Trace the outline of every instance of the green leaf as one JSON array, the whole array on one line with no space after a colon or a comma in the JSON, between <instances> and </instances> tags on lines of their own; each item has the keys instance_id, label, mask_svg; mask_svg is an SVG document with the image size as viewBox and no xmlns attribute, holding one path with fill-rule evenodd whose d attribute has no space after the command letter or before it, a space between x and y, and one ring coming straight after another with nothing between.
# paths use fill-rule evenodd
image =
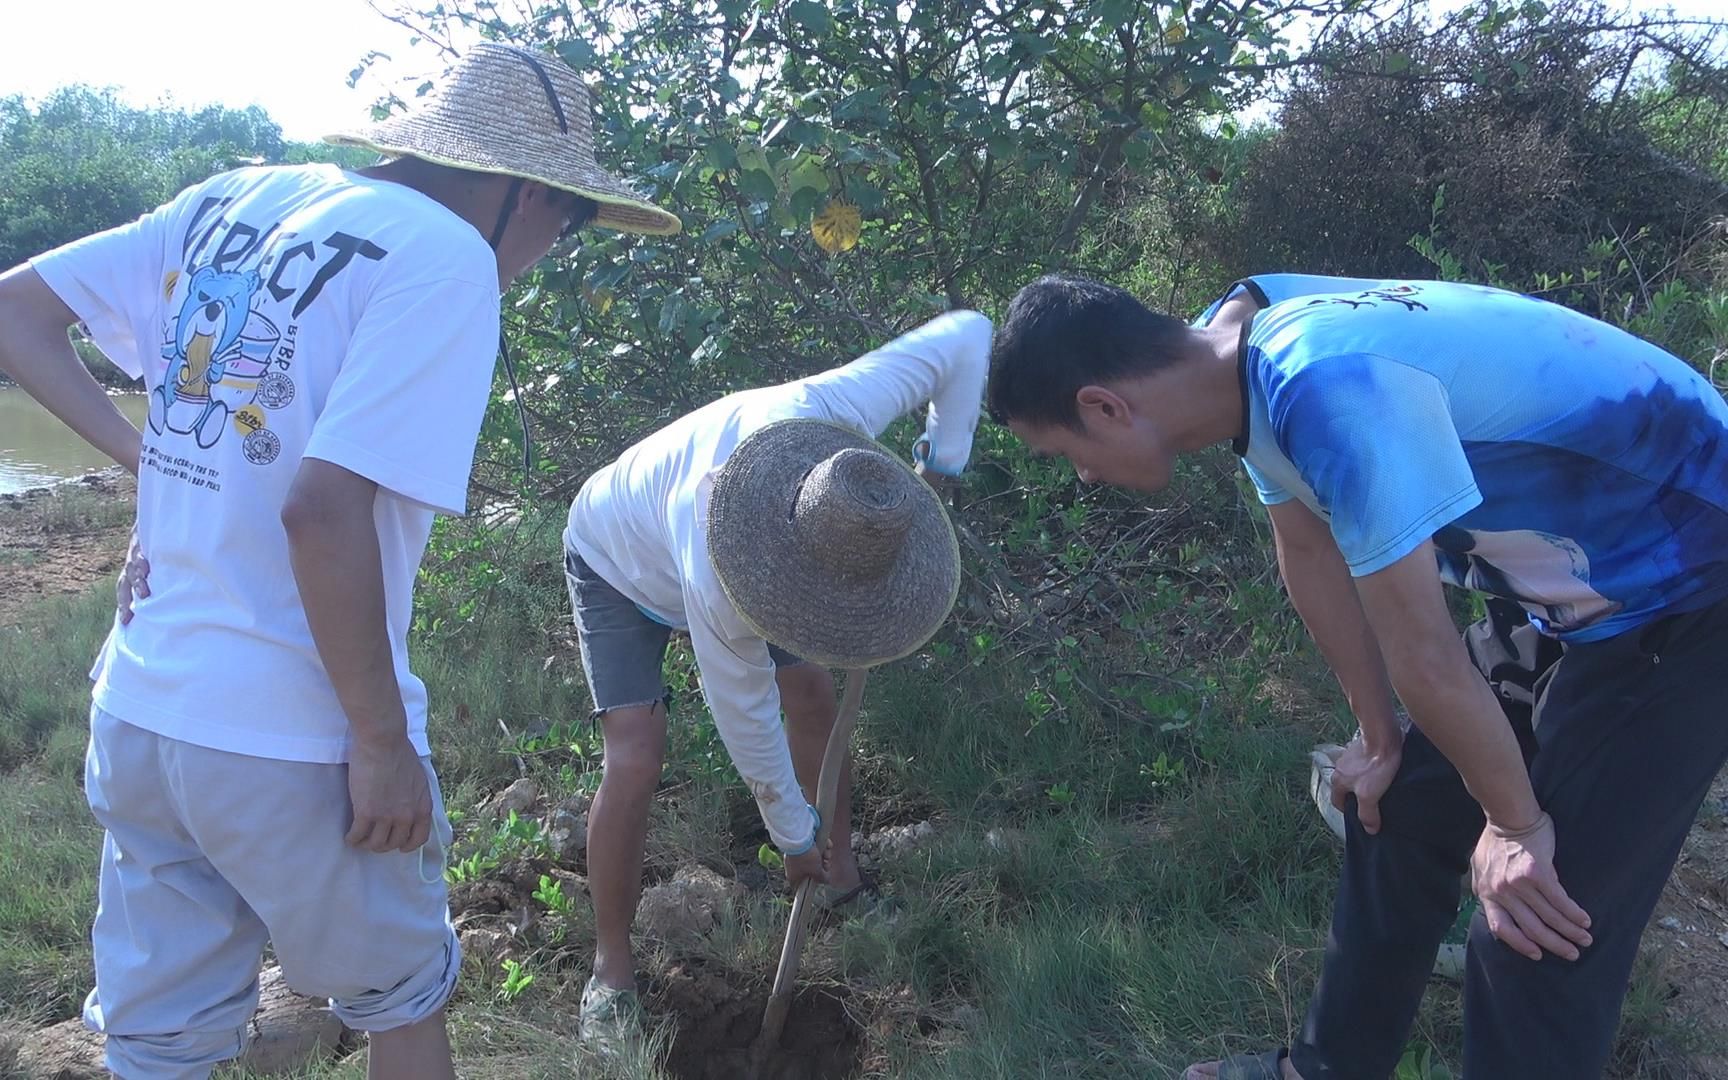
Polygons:
<instances>
[{"instance_id":1,"label":"green leaf","mask_svg":"<svg viewBox=\"0 0 1728 1080\"><path fill-rule=\"evenodd\" d=\"M1113 30L1133 21L1136 6L1134 0L1095 0L1089 11L1103 29Z\"/></svg>"},{"instance_id":2,"label":"green leaf","mask_svg":"<svg viewBox=\"0 0 1728 1080\"><path fill-rule=\"evenodd\" d=\"M1054 42L1036 34L1026 33L1015 33L1012 39L1014 46L1034 58L1041 58L1056 51L1057 46Z\"/></svg>"},{"instance_id":3,"label":"green leaf","mask_svg":"<svg viewBox=\"0 0 1728 1080\"><path fill-rule=\"evenodd\" d=\"M595 50L587 41L580 39L572 39L560 43L556 48L557 55L568 64L579 72L584 72L592 66L597 57Z\"/></svg>"},{"instance_id":4,"label":"green leaf","mask_svg":"<svg viewBox=\"0 0 1728 1080\"><path fill-rule=\"evenodd\" d=\"M670 333L673 329L681 324L683 316L688 306L683 296L679 293L673 293L661 307L658 323L658 330L662 335Z\"/></svg>"},{"instance_id":5,"label":"green leaf","mask_svg":"<svg viewBox=\"0 0 1728 1080\"><path fill-rule=\"evenodd\" d=\"M830 187L827 172L820 158L814 154L805 154L787 175L787 189L795 197L803 190L814 190L825 193Z\"/></svg>"},{"instance_id":6,"label":"green leaf","mask_svg":"<svg viewBox=\"0 0 1728 1080\"><path fill-rule=\"evenodd\" d=\"M1409 57L1402 53L1393 52L1386 55L1383 66L1385 73L1394 75L1400 74L1410 69L1411 61Z\"/></svg>"},{"instance_id":7,"label":"green leaf","mask_svg":"<svg viewBox=\"0 0 1728 1080\"><path fill-rule=\"evenodd\" d=\"M691 354L690 363L694 366L700 366L711 362L722 356L730 343L726 339L713 335L707 335Z\"/></svg>"},{"instance_id":8,"label":"green leaf","mask_svg":"<svg viewBox=\"0 0 1728 1080\"><path fill-rule=\"evenodd\" d=\"M738 156L735 147L728 141L724 139L715 139L707 144L705 155L706 159L711 166L717 170L725 171L736 167L738 163Z\"/></svg>"},{"instance_id":9,"label":"green leaf","mask_svg":"<svg viewBox=\"0 0 1728 1080\"><path fill-rule=\"evenodd\" d=\"M596 291L615 287L620 284L629 273L630 269L629 264L620 262L607 265L595 269L590 275L587 281L587 288Z\"/></svg>"},{"instance_id":10,"label":"green leaf","mask_svg":"<svg viewBox=\"0 0 1728 1080\"><path fill-rule=\"evenodd\" d=\"M791 212L799 219L810 216L827 203L827 194L825 189L803 188L793 192L790 201Z\"/></svg>"},{"instance_id":11,"label":"green leaf","mask_svg":"<svg viewBox=\"0 0 1728 1080\"><path fill-rule=\"evenodd\" d=\"M787 125L786 132L787 137L804 147L823 146L829 141L830 131L825 127L795 116Z\"/></svg>"},{"instance_id":12,"label":"green leaf","mask_svg":"<svg viewBox=\"0 0 1728 1080\"><path fill-rule=\"evenodd\" d=\"M739 189L747 196L756 201L771 202L776 199L778 193L773 176L768 172L757 169L749 169L741 173L738 180Z\"/></svg>"},{"instance_id":13,"label":"green leaf","mask_svg":"<svg viewBox=\"0 0 1728 1080\"><path fill-rule=\"evenodd\" d=\"M826 6L813 0L795 0L787 9L788 16L793 22L818 35L825 35L832 29L833 23L832 17Z\"/></svg>"},{"instance_id":14,"label":"green leaf","mask_svg":"<svg viewBox=\"0 0 1728 1080\"><path fill-rule=\"evenodd\" d=\"M865 217L873 216L882 210L885 198L883 190L874 184L862 182L850 182L847 186L847 194Z\"/></svg>"},{"instance_id":15,"label":"green leaf","mask_svg":"<svg viewBox=\"0 0 1728 1080\"><path fill-rule=\"evenodd\" d=\"M885 88L879 86L855 91L842 99L833 107L832 115L837 120L850 120L866 118L877 119L885 119L886 115L881 106L882 99Z\"/></svg>"},{"instance_id":16,"label":"green leaf","mask_svg":"<svg viewBox=\"0 0 1728 1080\"><path fill-rule=\"evenodd\" d=\"M740 225L737 221L730 219L720 219L709 226L700 234L700 241L704 243L711 243L732 235L740 230Z\"/></svg>"}]
</instances>

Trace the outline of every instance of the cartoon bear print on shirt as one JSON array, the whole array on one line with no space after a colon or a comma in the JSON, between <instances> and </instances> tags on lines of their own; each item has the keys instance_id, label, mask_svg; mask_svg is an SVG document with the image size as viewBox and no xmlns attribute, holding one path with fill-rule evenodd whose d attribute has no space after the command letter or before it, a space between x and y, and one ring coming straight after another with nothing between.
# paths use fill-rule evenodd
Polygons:
<instances>
[{"instance_id":1,"label":"cartoon bear print on shirt","mask_svg":"<svg viewBox=\"0 0 1728 1080\"><path fill-rule=\"evenodd\" d=\"M171 337L164 345L162 355L172 363L161 385L153 392L147 419L153 433L191 434L200 448L211 448L220 439L230 417L254 402L271 353L280 336L273 322L251 308L262 282L257 271L227 272L204 266L192 272L178 315L169 326Z\"/></svg>"}]
</instances>

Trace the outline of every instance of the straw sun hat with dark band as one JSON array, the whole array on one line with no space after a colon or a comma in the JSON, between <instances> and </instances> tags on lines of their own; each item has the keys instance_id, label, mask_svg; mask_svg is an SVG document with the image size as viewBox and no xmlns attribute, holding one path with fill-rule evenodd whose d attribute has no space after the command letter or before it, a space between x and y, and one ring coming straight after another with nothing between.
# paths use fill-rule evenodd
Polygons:
<instances>
[{"instance_id":1,"label":"straw sun hat with dark band","mask_svg":"<svg viewBox=\"0 0 1728 1080\"><path fill-rule=\"evenodd\" d=\"M936 494L903 463L852 429L816 419L791 419L767 425L742 441L716 475L709 500L706 536L712 565L727 596L744 620L763 638L810 661L831 667L864 668L906 656L927 642L950 612L959 590L959 555L954 531Z\"/></svg>"},{"instance_id":2,"label":"straw sun hat with dark band","mask_svg":"<svg viewBox=\"0 0 1728 1080\"><path fill-rule=\"evenodd\" d=\"M412 157L452 167L528 179L589 198L599 205L595 225L620 231L668 235L681 229L677 216L656 207L600 166L594 156L591 95L575 71L551 56L511 46L483 42L466 51L436 89L404 114L394 115L366 129L327 136L329 142L363 147L391 157Z\"/></svg>"}]
</instances>

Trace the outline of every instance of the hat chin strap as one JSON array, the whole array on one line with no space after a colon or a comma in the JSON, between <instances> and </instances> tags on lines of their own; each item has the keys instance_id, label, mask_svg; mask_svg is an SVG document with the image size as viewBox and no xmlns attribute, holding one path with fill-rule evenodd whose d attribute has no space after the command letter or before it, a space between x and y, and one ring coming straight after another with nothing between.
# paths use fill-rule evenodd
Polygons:
<instances>
[{"instance_id":1,"label":"hat chin strap","mask_svg":"<svg viewBox=\"0 0 1728 1080\"><path fill-rule=\"evenodd\" d=\"M512 47L511 51L526 63L536 75L557 123L560 133L568 135L569 127L560 99L548 74L538 59L526 50ZM513 177L505 196L504 202L489 241L490 246L496 252L506 230L508 219L523 184L522 178Z\"/></svg>"},{"instance_id":2,"label":"hat chin strap","mask_svg":"<svg viewBox=\"0 0 1728 1080\"><path fill-rule=\"evenodd\" d=\"M533 460L532 437L526 408L501 323L499 349L512 390L523 435L525 481L533 474ZM558 96L549 76L538 60L525 50L513 49L516 54L533 69L547 98L561 133L568 134L568 123ZM512 177L488 242L490 247L496 254L507 230L508 223L525 181L519 177Z\"/></svg>"},{"instance_id":3,"label":"hat chin strap","mask_svg":"<svg viewBox=\"0 0 1728 1080\"><path fill-rule=\"evenodd\" d=\"M490 247L496 253L507 229L509 219L514 209L518 196L524 185L524 180L513 176L508 187L494 227L488 241Z\"/></svg>"},{"instance_id":4,"label":"hat chin strap","mask_svg":"<svg viewBox=\"0 0 1728 1080\"><path fill-rule=\"evenodd\" d=\"M524 454L523 461L525 480L533 473L533 459L532 439L526 407L501 323L499 341L499 350L512 390L513 399L516 405L524 443ZM492 250L496 253L505 233L519 194L524 184L522 179L513 177L508 187L494 228L488 242Z\"/></svg>"}]
</instances>

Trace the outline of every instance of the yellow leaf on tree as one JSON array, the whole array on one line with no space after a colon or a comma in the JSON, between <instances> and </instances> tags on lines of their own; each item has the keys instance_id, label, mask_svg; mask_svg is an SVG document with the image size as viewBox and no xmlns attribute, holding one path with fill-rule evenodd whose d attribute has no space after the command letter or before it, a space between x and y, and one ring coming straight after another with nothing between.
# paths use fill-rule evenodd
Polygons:
<instances>
[{"instance_id":1,"label":"yellow leaf on tree","mask_svg":"<svg viewBox=\"0 0 1728 1080\"><path fill-rule=\"evenodd\" d=\"M1175 22L1168 28L1163 36L1165 42L1169 44L1175 44L1181 42L1186 36L1186 29L1184 24L1180 22Z\"/></svg>"},{"instance_id":2,"label":"yellow leaf on tree","mask_svg":"<svg viewBox=\"0 0 1728 1080\"><path fill-rule=\"evenodd\" d=\"M841 201L832 201L812 220L811 231L816 243L826 252L832 255L850 250L857 244L861 233L861 214L857 207Z\"/></svg>"},{"instance_id":3,"label":"yellow leaf on tree","mask_svg":"<svg viewBox=\"0 0 1728 1080\"><path fill-rule=\"evenodd\" d=\"M584 292L585 299L596 309L597 314L603 316L608 313L615 300L615 292L609 288L594 289L585 287Z\"/></svg>"}]
</instances>

